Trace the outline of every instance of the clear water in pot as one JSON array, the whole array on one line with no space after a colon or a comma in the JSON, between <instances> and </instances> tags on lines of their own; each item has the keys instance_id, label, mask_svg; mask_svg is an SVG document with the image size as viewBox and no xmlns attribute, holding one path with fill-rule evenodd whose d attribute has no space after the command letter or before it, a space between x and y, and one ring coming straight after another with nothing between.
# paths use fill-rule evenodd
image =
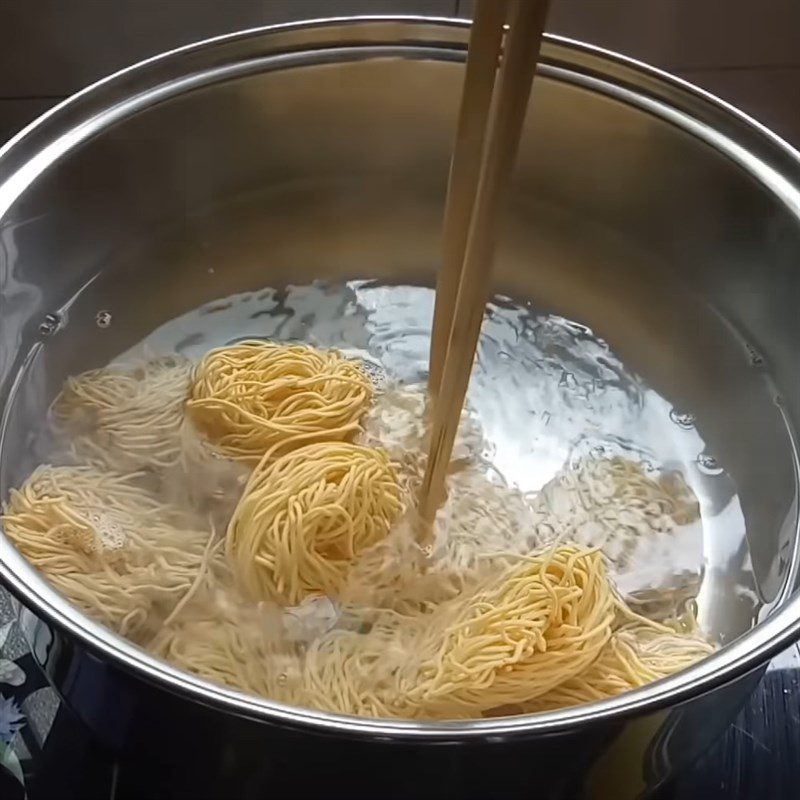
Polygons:
<instances>
[{"instance_id":1,"label":"clear water in pot","mask_svg":"<svg viewBox=\"0 0 800 800\"><path fill-rule=\"evenodd\" d=\"M624 364L607 343L582 323L540 311L532 304L496 295L489 304L470 389L468 408L484 432L483 456L497 474L531 498L559 481L560 474L592 461L621 457L637 462L652 477L678 471L699 499L700 520L682 527L657 548L639 544L617 579L623 591L643 599L696 596L700 626L717 641L725 642L753 625L763 603L752 568L747 527L734 480L723 461L703 439L692 408L675 407ZM179 354L197 360L209 349L247 338L305 342L322 347L335 347L375 365L390 383L425 385L433 295L431 288L360 280L269 288L220 298L165 323L113 361L128 364L157 356ZM67 341L84 323L95 327L94 338L116 325L112 311L89 307L80 295L66 309L43 320L40 330L43 342L35 347L17 382L14 402L6 420L30 418L29 399L47 394L47 354L54 332ZM26 456L16 461L13 480L18 482L36 463L47 460L50 441L39 418L36 436L24 438ZM769 381L765 378L762 391L771 399Z\"/></svg>"}]
</instances>

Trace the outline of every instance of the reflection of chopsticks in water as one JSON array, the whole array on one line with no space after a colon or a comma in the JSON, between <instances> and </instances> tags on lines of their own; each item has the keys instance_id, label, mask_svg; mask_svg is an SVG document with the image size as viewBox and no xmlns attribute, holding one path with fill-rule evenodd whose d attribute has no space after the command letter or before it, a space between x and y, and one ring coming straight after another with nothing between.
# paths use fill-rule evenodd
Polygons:
<instances>
[{"instance_id":1,"label":"reflection of chopsticks in water","mask_svg":"<svg viewBox=\"0 0 800 800\"><path fill-rule=\"evenodd\" d=\"M510 181L535 70L549 0L478 0L469 43L468 61L450 177L444 227L444 258L438 281L431 350L430 395L434 403L428 464L420 492L418 510L423 521L430 524L444 495L444 482L468 385L488 293L500 208ZM509 28L503 43L503 24L507 12ZM500 57L502 61L495 86L495 75Z\"/></svg>"}]
</instances>

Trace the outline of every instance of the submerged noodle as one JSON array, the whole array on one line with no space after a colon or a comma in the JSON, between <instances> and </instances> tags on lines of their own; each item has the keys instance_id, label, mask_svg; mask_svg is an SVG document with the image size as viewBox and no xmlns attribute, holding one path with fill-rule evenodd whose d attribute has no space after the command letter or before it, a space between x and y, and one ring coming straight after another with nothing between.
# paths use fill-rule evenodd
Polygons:
<instances>
[{"instance_id":1,"label":"submerged noodle","mask_svg":"<svg viewBox=\"0 0 800 800\"><path fill-rule=\"evenodd\" d=\"M450 719L478 716L500 705L522 702L543 693L587 668L597 657L610 638L615 614L613 593L598 552L564 547L520 561L426 612L404 615L390 610L377 614L367 633L338 631L322 638L309 653L307 677L315 702L332 711L384 716Z\"/></svg>"},{"instance_id":2,"label":"submerged noodle","mask_svg":"<svg viewBox=\"0 0 800 800\"><path fill-rule=\"evenodd\" d=\"M409 501L424 468L424 398L419 391L390 386L372 406L373 385L360 366L335 352L249 341L211 352L194 368L184 360L155 359L136 369L107 368L69 379L53 409L58 427L71 435L71 458L83 465L40 467L8 500L3 517L4 530L26 558L84 612L177 666L208 680L288 703L359 716L446 720L542 711L610 697L683 669L714 650L700 633L668 619L665 625L635 613L619 594L606 566L619 570L643 542L666 536L697 519L697 499L678 477L649 477L636 463L622 459L596 460L562 472L532 499L506 484L484 461L481 429L466 413L447 483L448 497L436 517L429 549L419 547Z\"/></svg>"},{"instance_id":3,"label":"submerged noodle","mask_svg":"<svg viewBox=\"0 0 800 800\"><path fill-rule=\"evenodd\" d=\"M206 559L211 532L195 528L182 513L156 500L134 482L134 476L122 476L88 467L63 466L59 467L43 466L37 469L19 491L13 489L1 519L6 533L23 555L62 593L92 617L141 643L192 587Z\"/></svg>"},{"instance_id":4,"label":"submerged noodle","mask_svg":"<svg viewBox=\"0 0 800 800\"><path fill-rule=\"evenodd\" d=\"M545 695L520 705L520 711L527 712L550 710L606 699L643 686L686 668L714 652L714 647L697 632L683 631L642 618L626 624L616 630L600 655L588 669L559 685Z\"/></svg>"},{"instance_id":5,"label":"submerged noodle","mask_svg":"<svg viewBox=\"0 0 800 800\"><path fill-rule=\"evenodd\" d=\"M184 419L184 407L190 384L192 365L187 359L169 357L152 360L134 368L112 367L90 371L67 379L53 407L53 415L59 429L70 437L71 449L78 459L120 472L169 468L178 464L181 454L180 430Z\"/></svg>"},{"instance_id":6,"label":"submerged noodle","mask_svg":"<svg viewBox=\"0 0 800 800\"><path fill-rule=\"evenodd\" d=\"M616 596L597 551L567 546L532 557L516 558L487 579L427 608L405 611L345 606L338 626L300 647L267 634L264 612L222 604L201 603L173 630L164 632L159 652L195 674L284 702L309 706L331 712L388 718L467 719L497 714L539 711L613 696L688 666L714 650L696 633L650 622L629 612Z\"/></svg>"}]
</instances>

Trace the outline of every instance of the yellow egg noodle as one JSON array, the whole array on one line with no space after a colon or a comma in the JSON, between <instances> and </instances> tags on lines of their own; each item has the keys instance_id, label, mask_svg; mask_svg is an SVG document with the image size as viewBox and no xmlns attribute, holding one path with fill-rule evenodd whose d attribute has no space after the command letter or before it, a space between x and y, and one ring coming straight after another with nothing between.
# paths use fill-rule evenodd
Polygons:
<instances>
[{"instance_id":1,"label":"yellow egg noodle","mask_svg":"<svg viewBox=\"0 0 800 800\"><path fill-rule=\"evenodd\" d=\"M154 470L176 466L181 456L180 430L184 419L184 405L190 386L192 364L188 359L168 357L151 360L132 368L116 367L94 370L67 379L52 409L57 428L70 437L70 446L78 459L120 472L143 469Z\"/></svg>"},{"instance_id":2,"label":"yellow egg noodle","mask_svg":"<svg viewBox=\"0 0 800 800\"><path fill-rule=\"evenodd\" d=\"M379 450L343 442L311 444L293 451L271 463L268 453L253 472L228 527L226 548L248 592L256 599L275 599L291 607L311 594L337 595L346 580L347 572L357 555L385 537L401 509L401 492L396 475L385 454Z\"/></svg>"},{"instance_id":3,"label":"yellow egg noodle","mask_svg":"<svg viewBox=\"0 0 800 800\"><path fill-rule=\"evenodd\" d=\"M680 475L674 472L649 476L641 464L621 457L605 459L586 459L570 469L563 470L544 486L533 502L534 511L542 518L540 524L551 526L553 537L562 538L568 536L572 541L602 547L604 554L615 566L625 568L640 544L655 537L669 537L680 527L698 520L700 515L697 499Z\"/></svg>"},{"instance_id":4,"label":"yellow egg noodle","mask_svg":"<svg viewBox=\"0 0 800 800\"><path fill-rule=\"evenodd\" d=\"M254 624L256 612L251 609L233 615L222 625L226 612L206 602L165 635L166 653L175 664L200 676L285 702L333 712L389 718L458 719L546 710L609 697L666 676L713 652L713 647L695 633L682 631L633 616L616 596L597 551L566 546L531 557L520 557L491 578L425 610L402 613L387 609L352 608L343 610L344 624L299 647L267 635L263 618Z\"/></svg>"},{"instance_id":5,"label":"yellow egg noodle","mask_svg":"<svg viewBox=\"0 0 800 800\"><path fill-rule=\"evenodd\" d=\"M587 668L595 660L610 637L615 611L611 585L605 580L600 553L565 546L521 560L468 591L427 611L407 616L390 611L377 615L367 633L340 630L325 636L309 648L305 678L316 704L331 710L367 715L451 719L475 717L496 707L536 697Z\"/></svg>"},{"instance_id":6,"label":"yellow egg noodle","mask_svg":"<svg viewBox=\"0 0 800 800\"><path fill-rule=\"evenodd\" d=\"M246 340L238 345L214 349L206 355L195 370L190 396L186 406L188 415L197 429L216 447L228 457L255 465L264 458L275 458L303 445L318 442L351 440L361 429L360 419L371 401L373 392L372 383L358 363L332 350L325 351L302 345L290 346Z\"/></svg>"},{"instance_id":7,"label":"yellow egg noodle","mask_svg":"<svg viewBox=\"0 0 800 800\"><path fill-rule=\"evenodd\" d=\"M68 379L52 411L56 426L71 437L70 465L39 467L5 505L2 526L23 555L84 612L174 664L201 677L278 701L340 713L393 718L458 719L542 711L610 697L683 669L714 650L692 624L648 619L623 600L606 570L628 556L632 541L666 535L697 519L697 499L677 476L649 476L633 460L599 459L563 472L534 497L524 496L493 474L481 459L482 433L466 413L447 483L448 497L435 519L433 543L424 551L413 537L412 495L424 465L424 395L394 386L378 394L360 364L333 351L252 341L211 351L195 366L181 359L155 359L136 369L112 367ZM170 470L180 471L189 493L174 493ZM155 483L146 476L154 470L163 476Z\"/></svg>"},{"instance_id":8,"label":"yellow egg noodle","mask_svg":"<svg viewBox=\"0 0 800 800\"><path fill-rule=\"evenodd\" d=\"M12 490L1 520L6 534L26 558L46 576L55 587L90 616L140 643L167 617L171 608L190 590L205 560L211 532L195 527L184 512L161 503L135 483L135 475L122 476L88 466L40 466L19 490Z\"/></svg>"},{"instance_id":9,"label":"yellow egg noodle","mask_svg":"<svg viewBox=\"0 0 800 800\"><path fill-rule=\"evenodd\" d=\"M564 682L545 695L520 704L520 712L546 711L609 698L668 676L689 666L714 652L714 647L698 633L680 631L670 626L657 624L645 618L623 625L614 632L608 644L588 669Z\"/></svg>"},{"instance_id":10,"label":"yellow egg noodle","mask_svg":"<svg viewBox=\"0 0 800 800\"><path fill-rule=\"evenodd\" d=\"M277 697L285 679L280 677L284 672L300 662L291 645L283 644L280 635L279 615L274 611L246 603L233 591L224 591L212 580L197 595L182 614L164 625L148 646L152 652L177 666L208 680L266 697Z\"/></svg>"}]
</instances>

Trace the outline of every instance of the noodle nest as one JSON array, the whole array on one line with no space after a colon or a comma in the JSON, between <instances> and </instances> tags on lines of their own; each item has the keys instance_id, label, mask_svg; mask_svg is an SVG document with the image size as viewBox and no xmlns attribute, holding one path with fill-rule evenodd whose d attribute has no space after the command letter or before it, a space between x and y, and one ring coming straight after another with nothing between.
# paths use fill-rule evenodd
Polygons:
<instances>
[{"instance_id":1,"label":"noodle nest","mask_svg":"<svg viewBox=\"0 0 800 800\"><path fill-rule=\"evenodd\" d=\"M228 526L226 549L249 593L255 598L276 600L288 605L295 605L311 594L337 595L344 584L350 567L358 554L385 538L402 508L401 491L395 471L383 451L347 443L317 443L308 445L283 456L271 464L266 456L253 472Z\"/></svg>"},{"instance_id":2,"label":"noodle nest","mask_svg":"<svg viewBox=\"0 0 800 800\"><path fill-rule=\"evenodd\" d=\"M599 552L563 546L536 557L525 558L431 610L409 615L386 610L363 620L369 631L333 631L313 645L307 654L306 687L314 705L332 711L384 717L455 719L478 717L496 707L525 701L543 694L588 668L611 638L616 604Z\"/></svg>"},{"instance_id":3,"label":"noodle nest","mask_svg":"<svg viewBox=\"0 0 800 800\"><path fill-rule=\"evenodd\" d=\"M238 345L211 350L196 367L186 410L196 429L225 456L252 464L258 463L263 457L274 459L308 443L351 440L361 429L360 419L372 399L373 384L358 363L333 350L325 351L306 346L289 346L247 340Z\"/></svg>"}]
</instances>

